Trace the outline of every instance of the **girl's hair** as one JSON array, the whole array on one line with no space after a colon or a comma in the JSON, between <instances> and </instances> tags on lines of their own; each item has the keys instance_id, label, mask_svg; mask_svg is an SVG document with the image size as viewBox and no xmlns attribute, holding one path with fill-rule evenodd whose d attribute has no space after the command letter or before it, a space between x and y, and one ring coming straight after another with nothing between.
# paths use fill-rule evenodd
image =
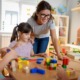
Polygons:
<instances>
[{"instance_id":1,"label":"girl's hair","mask_svg":"<svg viewBox=\"0 0 80 80\"><path fill-rule=\"evenodd\" d=\"M51 6L48 2L44 1L41 1L37 6L36 12L31 16L35 19L33 20L37 20L37 15L35 14L43 10L47 10L46 9L51 11ZM52 14L51 17L52 19Z\"/></svg>"},{"instance_id":2,"label":"girl's hair","mask_svg":"<svg viewBox=\"0 0 80 80\"><path fill-rule=\"evenodd\" d=\"M18 41L18 31L19 31L23 33L29 33L30 31L33 32L32 27L27 23L23 22L21 23L15 27L14 27L12 35L10 42L14 41L16 38Z\"/></svg>"}]
</instances>

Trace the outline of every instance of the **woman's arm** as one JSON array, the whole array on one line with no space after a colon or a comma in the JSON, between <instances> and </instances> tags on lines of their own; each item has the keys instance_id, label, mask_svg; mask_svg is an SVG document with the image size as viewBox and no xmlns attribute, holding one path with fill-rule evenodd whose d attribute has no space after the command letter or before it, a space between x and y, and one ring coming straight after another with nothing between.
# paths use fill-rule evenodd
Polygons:
<instances>
[{"instance_id":1,"label":"woman's arm","mask_svg":"<svg viewBox=\"0 0 80 80\"><path fill-rule=\"evenodd\" d=\"M56 35L56 31L57 30L54 29L50 30L50 31L52 42L54 46L56 53L58 57L58 58L62 60L62 56L60 54L59 46L58 45L58 41Z\"/></svg>"},{"instance_id":2,"label":"woman's arm","mask_svg":"<svg viewBox=\"0 0 80 80\"><path fill-rule=\"evenodd\" d=\"M9 64L8 63L13 59L16 59L17 57L17 53L13 50L12 50L6 54L0 62L0 71L2 71L5 66Z\"/></svg>"}]
</instances>

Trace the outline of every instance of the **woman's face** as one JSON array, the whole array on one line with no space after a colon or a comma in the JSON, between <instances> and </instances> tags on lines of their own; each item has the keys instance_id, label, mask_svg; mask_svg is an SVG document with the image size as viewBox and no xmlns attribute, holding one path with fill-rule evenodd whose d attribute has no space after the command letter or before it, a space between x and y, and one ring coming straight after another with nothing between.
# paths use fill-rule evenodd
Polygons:
<instances>
[{"instance_id":1,"label":"woman's face","mask_svg":"<svg viewBox=\"0 0 80 80\"><path fill-rule=\"evenodd\" d=\"M46 24L50 18L51 15L50 10L46 9L47 10L43 10L41 11L36 14L38 18L37 19L37 23L41 25L44 24Z\"/></svg>"}]
</instances>

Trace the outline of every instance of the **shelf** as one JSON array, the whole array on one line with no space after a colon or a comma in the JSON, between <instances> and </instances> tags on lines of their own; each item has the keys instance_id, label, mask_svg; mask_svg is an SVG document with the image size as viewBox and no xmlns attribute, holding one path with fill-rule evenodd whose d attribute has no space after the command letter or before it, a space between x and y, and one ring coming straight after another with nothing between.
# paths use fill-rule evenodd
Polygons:
<instances>
[{"instance_id":1,"label":"shelf","mask_svg":"<svg viewBox=\"0 0 80 80\"><path fill-rule=\"evenodd\" d=\"M80 11L80 7L74 7L76 8L72 8L71 11Z\"/></svg>"}]
</instances>

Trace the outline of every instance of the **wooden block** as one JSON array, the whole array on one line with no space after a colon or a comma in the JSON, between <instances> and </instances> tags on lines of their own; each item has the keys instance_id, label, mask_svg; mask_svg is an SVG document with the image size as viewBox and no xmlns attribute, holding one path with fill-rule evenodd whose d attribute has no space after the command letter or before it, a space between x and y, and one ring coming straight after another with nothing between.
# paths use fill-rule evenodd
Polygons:
<instances>
[{"instance_id":1,"label":"wooden block","mask_svg":"<svg viewBox=\"0 0 80 80\"><path fill-rule=\"evenodd\" d=\"M17 71L16 70L16 62L17 61L13 60L11 62L11 67L13 72Z\"/></svg>"}]
</instances>

